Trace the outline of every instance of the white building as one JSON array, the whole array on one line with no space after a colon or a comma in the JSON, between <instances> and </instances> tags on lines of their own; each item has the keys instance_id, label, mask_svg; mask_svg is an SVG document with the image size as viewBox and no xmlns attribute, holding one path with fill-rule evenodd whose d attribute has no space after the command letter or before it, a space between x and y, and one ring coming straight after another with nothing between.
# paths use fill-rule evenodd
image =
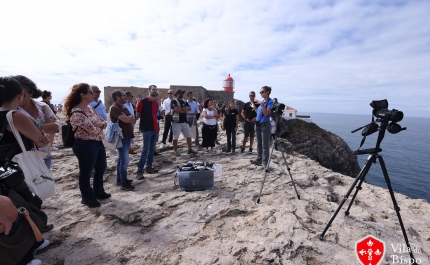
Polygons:
<instances>
[{"instance_id":1,"label":"white building","mask_svg":"<svg viewBox=\"0 0 430 265\"><path fill-rule=\"evenodd\" d=\"M299 119L303 120L307 122L312 122L312 120L310 116L306 115L297 115L297 110L289 106L285 106L285 109L282 117L285 119L289 120L290 119Z\"/></svg>"}]
</instances>

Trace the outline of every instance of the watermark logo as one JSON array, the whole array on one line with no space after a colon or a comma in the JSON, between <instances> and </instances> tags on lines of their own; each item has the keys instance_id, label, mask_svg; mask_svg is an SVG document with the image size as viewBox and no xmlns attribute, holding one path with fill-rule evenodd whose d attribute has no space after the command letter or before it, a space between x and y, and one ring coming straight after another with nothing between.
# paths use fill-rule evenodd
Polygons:
<instances>
[{"instance_id":1,"label":"watermark logo","mask_svg":"<svg viewBox=\"0 0 430 265\"><path fill-rule=\"evenodd\" d=\"M385 244L383 241L372 236L368 236L356 242L356 248L355 246L356 255L358 259L362 265L379 265L382 260L384 256L385 252Z\"/></svg>"}]
</instances>

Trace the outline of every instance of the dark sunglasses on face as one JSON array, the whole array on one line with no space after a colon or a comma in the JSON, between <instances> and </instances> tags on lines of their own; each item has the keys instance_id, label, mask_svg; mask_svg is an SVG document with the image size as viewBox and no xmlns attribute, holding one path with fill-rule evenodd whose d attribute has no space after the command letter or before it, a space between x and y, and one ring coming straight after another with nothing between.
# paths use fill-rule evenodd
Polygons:
<instances>
[{"instance_id":1,"label":"dark sunglasses on face","mask_svg":"<svg viewBox=\"0 0 430 265\"><path fill-rule=\"evenodd\" d=\"M92 91L95 93L100 93L102 91Z\"/></svg>"},{"instance_id":2,"label":"dark sunglasses on face","mask_svg":"<svg viewBox=\"0 0 430 265\"><path fill-rule=\"evenodd\" d=\"M267 91L260 91L260 94L262 94L266 92Z\"/></svg>"},{"instance_id":3,"label":"dark sunglasses on face","mask_svg":"<svg viewBox=\"0 0 430 265\"><path fill-rule=\"evenodd\" d=\"M249 97L255 97L255 95L249 95Z\"/></svg>"},{"instance_id":4,"label":"dark sunglasses on face","mask_svg":"<svg viewBox=\"0 0 430 265\"><path fill-rule=\"evenodd\" d=\"M168 92L167 94L172 94L172 92Z\"/></svg>"}]
</instances>

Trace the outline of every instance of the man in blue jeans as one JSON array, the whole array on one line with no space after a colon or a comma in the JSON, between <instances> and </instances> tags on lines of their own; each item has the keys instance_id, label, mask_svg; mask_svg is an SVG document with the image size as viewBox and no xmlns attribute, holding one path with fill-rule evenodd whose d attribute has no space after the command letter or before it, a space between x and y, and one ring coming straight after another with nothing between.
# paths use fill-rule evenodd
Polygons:
<instances>
[{"instance_id":1,"label":"man in blue jeans","mask_svg":"<svg viewBox=\"0 0 430 265\"><path fill-rule=\"evenodd\" d=\"M115 102L112 106L110 110L110 120L114 123L118 122L119 127L122 129L123 139L119 139L122 141L122 148L117 148L118 152L117 173L117 185L121 185L122 190L130 191L136 189L132 184L131 186L132 180L127 180L127 168L130 161L129 154L129 149L131 141L134 137L133 126L136 122L133 115L129 111L124 105L125 102L127 102L127 97L124 91L115 90L112 94L112 97Z\"/></svg>"},{"instance_id":2,"label":"man in blue jeans","mask_svg":"<svg viewBox=\"0 0 430 265\"><path fill-rule=\"evenodd\" d=\"M257 110L256 123L257 152L257 158L254 160L250 160L251 163L259 166L263 165L266 169L266 171L269 171L268 165L269 155L269 143L271 135L271 126L270 117L271 111L273 107L273 100L269 97L271 92L271 86L263 86L260 90L260 94L263 99L262 101L257 100L251 103L252 108L256 108L255 104L260 104Z\"/></svg>"},{"instance_id":3,"label":"man in blue jeans","mask_svg":"<svg viewBox=\"0 0 430 265\"><path fill-rule=\"evenodd\" d=\"M136 119L141 118L139 129L142 133L143 141L143 146L138 164L138 170L137 168L136 178L139 180L144 179L143 172L144 167L146 163L146 173L153 174L159 172L152 167L154 153L157 140L158 140L159 128L157 117L159 106L158 101L155 99L158 95L158 91L157 86L153 85L149 85L149 95L141 100L136 107Z\"/></svg>"}]
</instances>

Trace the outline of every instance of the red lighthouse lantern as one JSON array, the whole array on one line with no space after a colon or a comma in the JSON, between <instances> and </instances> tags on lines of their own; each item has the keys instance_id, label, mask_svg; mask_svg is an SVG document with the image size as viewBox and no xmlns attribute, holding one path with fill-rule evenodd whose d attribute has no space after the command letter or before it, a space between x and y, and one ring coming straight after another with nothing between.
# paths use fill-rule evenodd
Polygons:
<instances>
[{"instance_id":1,"label":"red lighthouse lantern","mask_svg":"<svg viewBox=\"0 0 430 265\"><path fill-rule=\"evenodd\" d=\"M225 92L226 91L233 92L234 90L234 81L232 77L231 77L229 73L228 76L223 82L223 87Z\"/></svg>"}]
</instances>

